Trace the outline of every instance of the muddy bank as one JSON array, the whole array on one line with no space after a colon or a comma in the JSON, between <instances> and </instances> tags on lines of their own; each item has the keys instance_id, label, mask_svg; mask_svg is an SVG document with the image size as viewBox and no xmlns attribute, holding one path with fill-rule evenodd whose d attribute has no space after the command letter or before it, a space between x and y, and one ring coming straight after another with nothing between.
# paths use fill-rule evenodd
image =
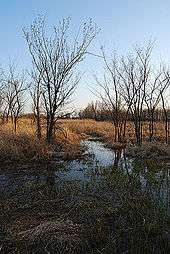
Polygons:
<instances>
[{"instance_id":1,"label":"muddy bank","mask_svg":"<svg viewBox=\"0 0 170 254\"><path fill-rule=\"evenodd\" d=\"M155 254L155 249L160 253L168 253L169 222L169 175L167 170L163 164L159 165L151 161L145 162L138 161L126 158L122 152L119 157L110 149L105 147L103 143L96 139L94 140L82 140L82 146L86 148L83 155L83 159L79 159L68 161L61 160L57 162L54 160L52 164L40 165L37 168L31 165L12 169L9 167L0 170L0 220L1 224L0 233L0 244L2 253L64 253L86 254L91 253L115 253L138 253L142 249L143 253L151 253Z\"/></svg>"},{"instance_id":2,"label":"muddy bank","mask_svg":"<svg viewBox=\"0 0 170 254\"><path fill-rule=\"evenodd\" d=\"M147 143L140 146L130 145L128 145L126 147L126 151L125 149L126 156L134 158L143 159L152 159L166 161L170 161L170 146L166 144L160 144L162 145L155 143Z\"/></svg>"}]
</instances>

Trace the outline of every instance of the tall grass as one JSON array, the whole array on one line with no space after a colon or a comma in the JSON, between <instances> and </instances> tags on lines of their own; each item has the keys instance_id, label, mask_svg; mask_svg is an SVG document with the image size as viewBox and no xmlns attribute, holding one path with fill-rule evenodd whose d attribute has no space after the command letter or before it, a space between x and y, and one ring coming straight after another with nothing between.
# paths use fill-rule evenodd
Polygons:
<instances>
[{"instance_id":1,"label":"tall grass","mask_svg":"<svg viewBox=\"0 0 170 254\"><path fill-rule=\"evenodd\" d=\"M69 159L75 157L76 153L80 153L80 145L81 135L72 131L65 126L61 129L57 130L55 135L54 144L50 145L47 144L45 138L45 128L42 128L42 139L38 140L36 137L36 127L34 123L31 119L25 118L21 118L18 123L17 133L14 132L12 123L2 124L0 126L0 162L9 160L14 161L22 161L31 160L35 161L44 160L50 160L55 151L59 152L64 150L64 155L65 159Z\"/></svg>"},{"instance_id":2,"label":"tall grass","mask_svg":"<svg viewBox=\"0 0 170 254\"><path fill-rule=\"evenodd\" d=\"M161 254L168 253L168 217L163 207L154 200L152 193L149 188L156 184L148 180L148 187L147 191L142 191L139 183L140 173L138 175L136 170L129 175L124 171L117 167L111 167L107 168L100 168L100 172L93 176L90 182L83 183L79 181L61 181L56 183L55 171L48 170L46 181L37 176L38 181L34 181L34 183L27 184L19 191L19 195L3 203L6 212L3 218L8 214L10 221L7 231L11 233L11 240L4 245L3 249L11 250L13 247L17 253L45 253L92 254L96 253L109 254L122 254L126 253L139 254ZM54 185L47 181L49 175L54 178ZM30 193L25 200L24 193ZM153 171L153 178L155 174Z\"/></svg>"},{"instance_id":3,"label":"tall grass","mask_svg":"<svg viewBox=\"0 0 170 254\"><path fill-rule=\"evenodd\" d=\"M108 121L97 121L89 119L79 120L74 120L68 119L70 120L60 120L60 124L63 126L67 126L66 127L74 132L82 134L83 133L87 135L90 135L102 137L106 140L111 143L114 143L114 128L112 123ZM164 124L161 122L155 124L155 133L154 135L156 140L160 142L164 142L165 140L165 133ZM127 124L126 137L126 142L129 143L135 143L135 138L134 127L132 122L128 122ZM148 142L149 133L148 122L144 122L143 125L143 140L144 142Z\"/></svg>"},{"instance_id":4,"label":"tall grass","mask_svg":"<svg viewBox=\"0 0 170 254\"><path fill-rule=\"evenodd\" d=\"M54 144L50 146L46 144L45 139L45 124L43 127L43 120L42 123L42 138L40 142L36 137L36 128L35 124L31 118L23 118L25 117L19 119L18 123L17 132L15 135L12 124L10 122L7 124L1 124L0 129L0 160L2 161L10 159L13 160L24 160L31 159L33 160L50 159L54 151L54 150L58 152L62 151L64 159L72 159L81 154L81 150L80 141L84 138L90 136L94 136L102 138L108 145L114 148L116 145L114 142L114 128L111 122L102 122L91 120L70 120L72 119L65 120L61 120L57 121L56 126L56 130ZM164 127L162 123L158 123L155 129L155 133L156 141L162 143L165 139ZM135 142L134 131L132 123L129 122L127 126L126 139L126 143L134 144ZM143 130L143 137L144 143L148 143L147 137L149 136L148 129L148 123L144 123Z\"/></svg>"}]
</instances>

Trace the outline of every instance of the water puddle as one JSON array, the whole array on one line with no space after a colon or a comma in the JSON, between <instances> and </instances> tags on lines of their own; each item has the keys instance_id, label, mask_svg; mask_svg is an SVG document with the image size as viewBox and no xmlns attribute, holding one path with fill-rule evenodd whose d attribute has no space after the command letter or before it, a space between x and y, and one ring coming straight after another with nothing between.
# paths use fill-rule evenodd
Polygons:
<instances>
[{"instance_id":1,"label":"water puddle","mask_svg":"<svg viewBox=\"0 0 170 254\"><path fill-rule=\"evenodd\" d=\"M34 169L30 170L23 169L5 171L1 170L0 175L0 193L2 199L15 193L26 196L29 194L30 189L34 186L46 185L51 186L58 186L65 182L75 181L84 183L89 182L96 177L97 181L101 180L103 172L111 169L113 171L115 167L120 169L124 174L129 176L130 179L135 176L140 184L140 188L142 191L152 193L153 197L162 201L166 204L168 212L170 211L169 205L170 201L169 199L170 195L169 184L169 169L159 167L161 166L151 161L147 163L141 162L135 162L123 156L123 152L119 151L115 152L106 147L102 142L94 140L86 140L81 143L87 148L83 159L66 162L62 162L53 169L44 169L38 170Z\"/></svg>"}]
</instances>

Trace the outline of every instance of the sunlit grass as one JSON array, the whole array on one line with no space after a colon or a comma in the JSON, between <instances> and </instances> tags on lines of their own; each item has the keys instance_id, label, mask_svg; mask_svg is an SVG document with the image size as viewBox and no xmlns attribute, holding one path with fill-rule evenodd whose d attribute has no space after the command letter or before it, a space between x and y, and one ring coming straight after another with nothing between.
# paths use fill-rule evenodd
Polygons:
<instances>
[{"instance_id":1,"label":"sunlit grass","mask_svg":"<svg viewBox=\"0 0 170 254\"><path fill-rule=\"evenodd\" d=\"M36 137L36 126L34 120L30 118L23 117L18 120L16 135L14 132L12 123L9 120L9 123L0 125L0 157L1 161L10 159L14 160L21 159L48 159L53 155L54 150L58 151L63 151L63 157L66 159L71 159L81 154L81 150L80 141L85 138L92 136L99 137L110 146L114 148L118 148L121 144L115 144L114 139L114 127L112 123L107 121L104 122L100 121L96 121L88 119L82 120L74 119L58 120L56 123L56 128L55 135L54 144L50 146L46 144L45 137L45 123L42 118L42 138L40 142ZM155 143L161 143L165 141L164 123L157 123L155 127L155 135L156 139ZM135 144L134 128L132 123L128 122L127 126L126 137L126 143L131 144ZM148 143L148 123L143 123L143 144Z\"/></svg>"}]
</instances>

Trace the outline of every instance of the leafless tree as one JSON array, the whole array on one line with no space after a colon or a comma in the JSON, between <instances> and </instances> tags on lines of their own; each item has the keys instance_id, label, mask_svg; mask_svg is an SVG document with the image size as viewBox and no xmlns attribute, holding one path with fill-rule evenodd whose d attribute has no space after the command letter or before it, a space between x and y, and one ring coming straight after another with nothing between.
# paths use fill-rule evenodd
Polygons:
<instances>
[{"instance_id":1,"label":"leafless tree","mask_svg":"<svg viewBox=\"0 0 170 254\"><path fill-rule=\"evenodd\" d=\"M20 75L16 71L16 67L12 64L9 65L9 70L8 72L4 74L3 87L2 91L3 103L3 114L4 119L8 122L9 116L14 126L14 130L16 133L17 127L17 122L19 117L23 110L25 99L24 94L28 87L25 81L25 77L24 73Z\"/></svg>"},{"instance_id":2,"label":"leafless tree","mask_svg":"<svg viewBox=\"0 0 170 254\"><path fill-rule=\"evenodd\" d=\"M170 120L169 109L166 104L169 104L167 103L166 103L167 91L170 86L170 76L168 71L164 73L166 74L165 75L166 81L162 86L160 90L160 94L161 98L163 111L164 115L165 129L165 131L166 143L169 144L170 140L169 126Z\"/></svg>"},{"instance_id":3,"label":"leafless tree","mask_svg":"<svg viewBox=\"0 0 170 254\"><path fill-rule=\"evenodd\" d=\"M126 130L127 118L129 113L130 107L132 103L133 96L132 94L132 98L129 98L129 101L125 100L124 99L122 91L122 76L120 68L120 62L119 57L115 54L109 62L108 60L103 49L102 50L102 56L104 63L105 68L105 72L103 80L101 82L97 77L96 79L98 86L99 89L96 89L95 93L101 98L103 106L104 104L105 106L105 110L110 113L111 118L114 126L114 141L117 142L125 142L125 134Z\"/></svg>"},{"instance_id":4,"label":"leafless tree","mask_svg":"<svg viewBox=\"0 0 170 254\"><path fill-rule=\"evenodd\" d=\"M163 99L163 95L164 93L167 89L169 85L169 75L167 71L166 72L162 66L160 66L160 68L157 74L153 76L153 77L148 84L148 85L146 88L145 98L145 102L147 107L149 124L149 141L152 142L154 137L155 111L159 105L159 104L162 98L162 103L164 107Z\"/></svg>"},{"instance_id":5,"label":"leafless tree","mask_svg":"<svg viewBox=\"0 0 170 254\"><path fill-rule=\"evenodd\" d=\"M136 142L140 146L142 142L143 119L143 109L145 101L146 92L146 88L150 80L151 70L150 61L153 44L150 42L146 48L138 48L140 47L135 48L135 51L125 58L122 58L122 62L121 69L119 72L121 79L122 89L121 89L124 99L130 110L131 115L135 130Z\"/></svg>"},{"instance_id":6,"label":"leafless tree","mask_svg":"<svg viewBox=\"0 0 170 254\"><path fill-rule=\"evenodd\" d=\"M3 120L3 103L4 105L3 91L2 86L0 86L0 119Z\"/></svg>"},{"instance_id":7,"label":"leafless tree","mask_svg":"<svg viewBox=\"0 0 170 254\"><path fill-rule=\"evenodd\" d=\"M31 83L30 92L33 104L33 111L36 123L36 130L37 138L40 139L41 139L42 136L41 125L42 101L42 74L41 72L37 72L34 68L31 73L32 82Z\"/></svg>"},{"instance_id":8,"label":"leafless tree","mask_svg":"<svg viewBox=\"0 0 170 254\"><path fill-rule=\"evenodd\" d=\"M99 115L99 109L98 107L99 105L97 101L95 102L93 102L89 103L85 109L80 111L79 114L80 118L87 118L97 120L97 119Z\"/></svg>"},{"instance_id":9,"label":"leafless tree","mask_svg":"<svg viewBox=\"0 0 170 254\"><path fill-rule=\"evenodd\" d=\"M102 81L96 77L96 79L98 86L95 92L101 99L105 109L104 114L109 111L115 130L115 141L124 142L126 135L127 120L129 119L133 121L134 126L136 142L138 145L142 145L143 131L143 124L145 119L149 120L149 140L152 141L154 136L154 132L155 112L161 100L163 109L165 122L166 142L168 142L169 130L168 125L168 110L165 104L165 98L164 96L169 86L169 72L165 71L165 67L161 66L159 70L155 73L155 68L151 61L151 55L154 43L149 42L146 47L141 48L139 47L135 47L132 53L128 54L128 56L120 58L116 53L110 62L108 60L103 49L102 50L102 56L105 66L105 73Z\"/></svg>"},{"instance_id":10,"label":"leafless tree","mask_svg":"<svg viewBox=\"0 0 170 254\"><path fill-rule=\"evenodd\" d=\"M54 26L52 35L47 34L46 29L46 23L45 18L39 18L34 21L32 25L28 29L24 28L23 30L26 41L28 45L29 51L32 57L32 60L37 72L37 75L42 75L42 94L46 117L46 139L48 143L51 143L53 137L57 111L65 106L69 101L79 81L79 77L74 75L74 71L76 67L84 58L91 43L97 34L98 30L91 20L81 25L81 26L73 41L71 40L72 36L70 28L70 18L63 19L58 26Z\"/></svg>"}]
</instances>

